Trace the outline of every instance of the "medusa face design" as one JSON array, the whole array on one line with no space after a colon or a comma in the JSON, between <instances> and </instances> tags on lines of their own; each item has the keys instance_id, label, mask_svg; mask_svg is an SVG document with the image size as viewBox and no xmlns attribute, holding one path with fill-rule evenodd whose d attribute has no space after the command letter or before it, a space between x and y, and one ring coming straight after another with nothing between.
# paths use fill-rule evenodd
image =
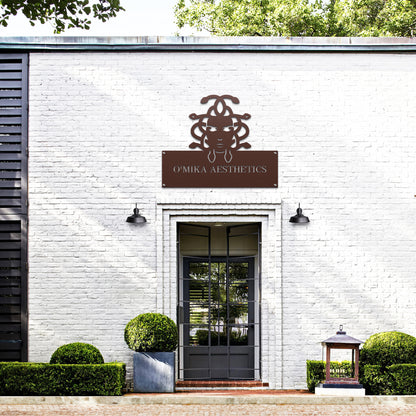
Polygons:
<instances>
[{"instance_id":1,"label":"medusa face design","mask_svg":"<svg viewBox=\"0 0 416 416\"><path fill-rule=\"evenodd\" d=\"M189 116L192 120L197 120L191 129L191 134L196 141L188 146L193 149L198 148L206 152L209 162L214 163L217 159L217 155L220 154L226 163L230 163L233 157L233 153L242 148L248 149L252 146L247 142L241 143L249 134L249 127L241 120L246 120L250 118L250 114L245 113L244 115L234 114L231 108L226 104L225 100L230 100L235 104L239 103L238 98L227 95L220 96L216 95L211 95L201 99L201 104L206 104L211 100L215 100L212 106L208 109L207 113L198 115L194 113Z\"/></svg>"}]
</instances>

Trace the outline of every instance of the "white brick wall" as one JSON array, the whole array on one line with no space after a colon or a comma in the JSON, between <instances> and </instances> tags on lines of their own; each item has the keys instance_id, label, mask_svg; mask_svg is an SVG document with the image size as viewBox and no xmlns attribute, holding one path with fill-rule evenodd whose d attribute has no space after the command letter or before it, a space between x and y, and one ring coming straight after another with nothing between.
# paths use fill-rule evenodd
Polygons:
<instances>
[{"instance_id":1,"label":"white brick wall","mask_svg":"<svg viewBox=\"0 0 416 416\"><path fill-rule=\"evenodd\" d=\"M275 236L279 248L282 240L282 260L277 262L278 276L268 276L262 287L280 289L281 270L283 288L268 307L279 312L283 298L283 315L278 323L263 313L263 351L264 379L276 388L305 388L305 360L321 358L320 341L333 334L341 323L351 336L365 340L372 333L396 329L415 335L416 263L416 212L415 157L416 105L414 99L416 56L411 54L159 53L132 53L34 53L30 54L29 175L29 314L30 361L46 361L60 344L77 341L91 342L101 350L106 360L130 361L130 353L122 338L125 325L134 315L158 308L157 242L163 238L157 217L157 201L174 201L184 195L199 203L225 200L256 202L265 191L270 199L282 204L282 233ZM186 150L191 140L189 114L206 108L198 103L207 94L232 94L240 99L239 111L251 113L249 141L253 150L279 150L279 190L236 190L207 189L177 190L161 189L161 150ZM124 222L137 201L149 223L137 228ZM287 221L295 212L298 201L311 221L307 226L294 226ZM283 345L277 333L283 330ZM269 302L273 295L264 293Z\"/></svg>"}]
</instances>

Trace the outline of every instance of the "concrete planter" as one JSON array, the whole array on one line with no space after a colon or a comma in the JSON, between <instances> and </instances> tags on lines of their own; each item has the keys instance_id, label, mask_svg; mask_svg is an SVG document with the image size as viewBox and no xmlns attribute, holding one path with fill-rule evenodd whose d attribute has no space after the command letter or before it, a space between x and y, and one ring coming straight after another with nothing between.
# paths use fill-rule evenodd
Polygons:
<instances>
[{"instance_id":1,"label":"concrete planter","mask_svg":"<svg viewBox=\"0 0 416 416\"><path fill-rule=\"evenodd\" d=\"M133 358L133 366L134 392L152 392L157 393L174 392L175 388L175 352L135 352Z\"/></svg>"}]
</instances>

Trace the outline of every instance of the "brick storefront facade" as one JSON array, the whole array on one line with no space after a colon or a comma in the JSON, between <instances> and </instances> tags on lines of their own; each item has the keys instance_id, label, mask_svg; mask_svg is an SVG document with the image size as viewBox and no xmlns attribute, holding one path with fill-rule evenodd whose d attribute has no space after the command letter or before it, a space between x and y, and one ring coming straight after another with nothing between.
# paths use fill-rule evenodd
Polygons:
<instances>
[{"instance_id":1,"label":"brick storefront facade","mask_svg":"<svg viewBox=\"0 0 416 416\"><path fill-rule=\"evenodd\" d=\"M231 51L92 51L31 50L29 54L29 361L47 361L58 346L75 341L91 342L101 350L106 361L124 361L131 365L131 354L123 340L124 326L137 314L150 311L164 312L176 320L176 222L186 219L261 222L263 231L261 291L261 378L273 388L305 388L305 359L321 359L320 341L333 334L341 323L349 334L362 340L379 331L398 330L415 335L416 216L415 159L416 104L414 99L416 56L414 52L320 51ZM200 99L209 94L229 94L239 98L238 111L250 113L250 141L253 150L277 150L279 154L279 187L275 189L196 189L163 189L161 185L161 155L163 150L187 150L190 142L191 113L204 111ZM137 228L125 222L136 202L149 222ZM311 222L304 227L288 223L299 202Z\"/></svg>"}]
</instances>

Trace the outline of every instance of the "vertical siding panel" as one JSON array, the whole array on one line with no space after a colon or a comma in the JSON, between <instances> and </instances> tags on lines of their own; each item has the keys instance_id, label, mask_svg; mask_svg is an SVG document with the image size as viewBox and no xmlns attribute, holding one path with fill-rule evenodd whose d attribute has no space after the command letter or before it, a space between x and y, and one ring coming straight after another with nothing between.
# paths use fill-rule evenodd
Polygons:
<instances>
[{"instance_id":1,"label":"vertical siding panel","mask_svg":"<svg viewBox=\"0 0 416 416\"><path fill-rule=\"evenodd\" d=\"M0 361L27 361L27 261L27 189L28 163L27 158L28 132L28 54L0 54L0 61Z\"/></svg>"}]
</instances>

